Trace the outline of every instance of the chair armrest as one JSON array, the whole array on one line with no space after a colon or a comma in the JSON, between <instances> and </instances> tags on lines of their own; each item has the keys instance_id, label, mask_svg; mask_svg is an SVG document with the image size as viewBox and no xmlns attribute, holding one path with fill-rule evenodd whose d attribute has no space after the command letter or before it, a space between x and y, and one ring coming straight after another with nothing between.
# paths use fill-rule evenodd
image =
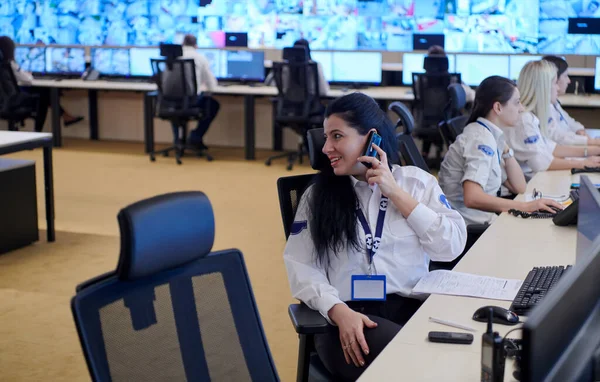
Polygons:
<instances>
[{"instance_id":1,"label":"chair armrest","mask_svg":"<svg viewBox=\"0 0 600 382\"><path fill-rule=\"evenodd\" d=\"M327 332L331 325L327 321L319 312L311 309L303 303L298 304L291 304L288 309L289 316L295 329L298 334L318 334Z\"/></svg>"}]
</instances>

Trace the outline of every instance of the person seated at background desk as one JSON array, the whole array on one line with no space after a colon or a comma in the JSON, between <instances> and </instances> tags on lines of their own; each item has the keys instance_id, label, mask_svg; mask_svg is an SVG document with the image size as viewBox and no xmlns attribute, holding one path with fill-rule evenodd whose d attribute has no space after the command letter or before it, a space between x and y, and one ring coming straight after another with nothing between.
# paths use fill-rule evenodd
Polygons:
<instances>
[{"instance_id":1,"label":"person seated at background desk","mask_svg":"<svg viewBox=\"0 0 600 382\"><path fill-rule=\"evenodd\" d=\"M548 133L550 138L559 144L570 145L600 145L600 139L591 138L586 132L584 126L569 116L567 112L563 110L557 97L552 93L550 112L550 117L552 121L548 126ZM568 65L566 61L558 56L544 56L543 59L552 63L557 67L557 74L558 96L564 95L568 86L571 82L568 73Z\"/></svg>"},{"instance_id":2,"label":"person seated at background desk","mask_svg":"<svg viewBox=\"0 0 600 382\"><path fill-rule=\"evenodd\" d=\"M310 49L309 42L304 39L300 39L295 41L293 45L294 48L299 47L304 47L306 50L309 62L314 62L317 64L318 78L318 85L319 93L322 97L326 95L330 89L329 83L325 78L322 66L319 62L313 61L310 53ZM270 72L268 76L265 79L265 84L269 86L275 86L275 84L273 72Z\"/></svg>"},{"instance_id":3,"label":"person seated at background desk","mask_svg":"<svg viewBox=\"0 0 600 382\"><path fill-rule=\"evenodd\" d=\"M505 212L512 208L529 212L540 210L554 212L549 206L562 208L557 202L546 199L540 199L529 202L521 202L500 197L500 188L503 184L509 191L515 194L525 193L526 183L522 170L514 157L513 152L506 143L502 129L513 129L519 120L520 114L524 109L520 102L520 93L513 81L499 76L491 76L482 81L476 92L473 110L463 131L449 148L443 160L439 174L439 184L453 207L460 212L467 224L490 224L496 217L496 213Z\"/></svg>"},{"instance_id":4,"label":"person seated at background desk","mask_svg":"<svg viewBox=\"0 0 600 382\"><path fill-rule=\"evenodd\" d=\"M206 90L211 90L217 87L217 81L210 69L210 64L206 58L197 51L197 40L194 35L186 34L183 40L183 51L182 58L187 59L193 59L195 63L195 70L198 95L197 104L203 111L203 117L198 121L196 129L192 130L189 134L188 144L196 147L201 150L206 150L207 146L203 143L203 138L217 114L220 108L219 102L212 97L201 93Z\"/></svg>"},{"instance_id":5,"label":"person seated at background desk","mask_svg":"<svg viewBox=\"0 0 600 382\"><path fill-rule=\"evenodd\" d=\"M443 47L436 45L432 45L428 50L427 56L447 57L446 53ZM465 92L466 96L466 102L471 104L474 100L475 96L475 90L474 90L463 82L460 83Z\"/></svg>"},{"instance_id":6,"label":"person seated at background desk","mask_svg":"<svg viewBox=\"0 0 600 382\"><path fill-rule=\"evenodd\" d=\"M521 71L517 82L525 112L521 113L520 120L515 128L501 128L505 134L507 143L514 151L515 157L521 166L527 180L531 179L536 172L550 170L565 170L573 168L595 167L600 165L600 146L587 147L567 146L558 144L549 138L547 130L551 104L550 100L557 94L558 90L556 67L550 62L543 60L528 62ZM567 159L572 157L580 157L583 159Z\"/></svg>"},{"instance_id":7,"label":"person seated at background desk","mask_svg":"<svg viewBox=\"0 0 600 382\"><path fill-rule=\"evenodd\" d=\"M427 273L430 260L451 261L462 252L466 241L466 226L460 214L451 208L435 178L417 167L392 165L398 158L393 124L373 99L361 93L353 93L332 101L326 109L324 127L326 141L322 150L332 164L316 175L315 183L302 195L284 254L284 259L293 296L319 312L336 327L335 331L315 336L315 345L320 358L331 373L344 380L355 380L377 356L419 307L422 301L411 296L411 290L421 277ZM352 277L365 275L383 275L386 279L386 301L383 286L377 291L381 301L365 301L352 298ZM381 159L363 156L370 131L377 131L382 138L381 147L373 145ZM369 162L373 168L368 169L362 162Z\"/></svg>"},{"instance_id":8,"label":"person seated at background desk","mask_svg":"<svg viewBox=\"0 0 600 382\"><path fill-rule=\"evenodd\" d=\"M22 70L19 65L15 60L15 51L16 47L14 42L9 36L0 36L0 52L3 58L3 63L9 63L19 85L31 86L34 79L32 73ZM42 88L31 88L27 89L28 92L39 96L38 101L38 106L37 115L35 121L35 131L39 132L43 130L50 102L50 87L44 87ZM80 116L74 116L64 110L61 105L60 112L66 127L83 120L84 118Z\"/></svg>"}]
</instances>

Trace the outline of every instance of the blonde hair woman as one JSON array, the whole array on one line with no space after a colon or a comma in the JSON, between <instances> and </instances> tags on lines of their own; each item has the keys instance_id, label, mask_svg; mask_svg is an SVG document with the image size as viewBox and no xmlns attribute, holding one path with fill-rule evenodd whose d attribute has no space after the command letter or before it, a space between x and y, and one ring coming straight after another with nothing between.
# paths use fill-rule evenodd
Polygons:
<instances>
[{"instance_id":1,"label":"blonde hair woman","mask_svg":"<svg viewBox=\"0 0 600 382\"><path fill-rule=\"evenodd\" d=\"M518 87L521 97L521 102L525 110L520 116L520 120L515 129L503 129L508 146L513 148L515 157L521 166L527 180L531 179L536 172L549 170L563 170L568 169L600 166L600 147L580 147L560 145L550 139L547 133L550 115L551 99L556 97L558 92L557 75L557 70L554 64L544 60L528 62L521 70L518 81ZM584 160L572 159L565 159L569 157L582 157Z\"/></svg>"}]
</instances>

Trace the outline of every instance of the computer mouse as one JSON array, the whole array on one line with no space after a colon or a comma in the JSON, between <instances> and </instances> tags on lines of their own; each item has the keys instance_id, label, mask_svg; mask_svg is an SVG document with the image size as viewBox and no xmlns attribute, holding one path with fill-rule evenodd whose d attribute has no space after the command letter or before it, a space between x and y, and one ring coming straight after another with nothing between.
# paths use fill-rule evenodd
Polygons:
<instances>
[{"instance_id":1,"label":"computer mouse","mask_svg":"<svg viewBox=\"0 0 600 382\"><path fill-rule=\"evenodd\" d=\"M473 315L473 320L481 322L488 322L488 318L491 308L493 313L492 322L495 323L505 325L516 325L519 321L519 316L514 312L504 308L497 306L485 306L478 309Z\"/></svg>"}]
</instances>

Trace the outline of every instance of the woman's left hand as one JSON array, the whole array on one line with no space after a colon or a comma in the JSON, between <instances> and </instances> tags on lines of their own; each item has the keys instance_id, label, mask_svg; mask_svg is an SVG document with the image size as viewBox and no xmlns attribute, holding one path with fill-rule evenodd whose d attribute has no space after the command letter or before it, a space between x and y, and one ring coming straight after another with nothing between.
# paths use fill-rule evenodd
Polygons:
<instances>
[{"instance_id":1,"label":"woman's left hand","mask_svg":"<svg viewBox=\"0 0 600 382\"><path fill-rule=\"evenodd\" d=\"M379 159L367 156L362 156L358 158L358 161L371 163L371 168L366 173L365 177L369 185L378 184L382 194L389 197L397 191L399 187L390 169L388 162L386 153L381 148L374 144L373 147L379 155Z\"/></svg>"}]
</instances>

